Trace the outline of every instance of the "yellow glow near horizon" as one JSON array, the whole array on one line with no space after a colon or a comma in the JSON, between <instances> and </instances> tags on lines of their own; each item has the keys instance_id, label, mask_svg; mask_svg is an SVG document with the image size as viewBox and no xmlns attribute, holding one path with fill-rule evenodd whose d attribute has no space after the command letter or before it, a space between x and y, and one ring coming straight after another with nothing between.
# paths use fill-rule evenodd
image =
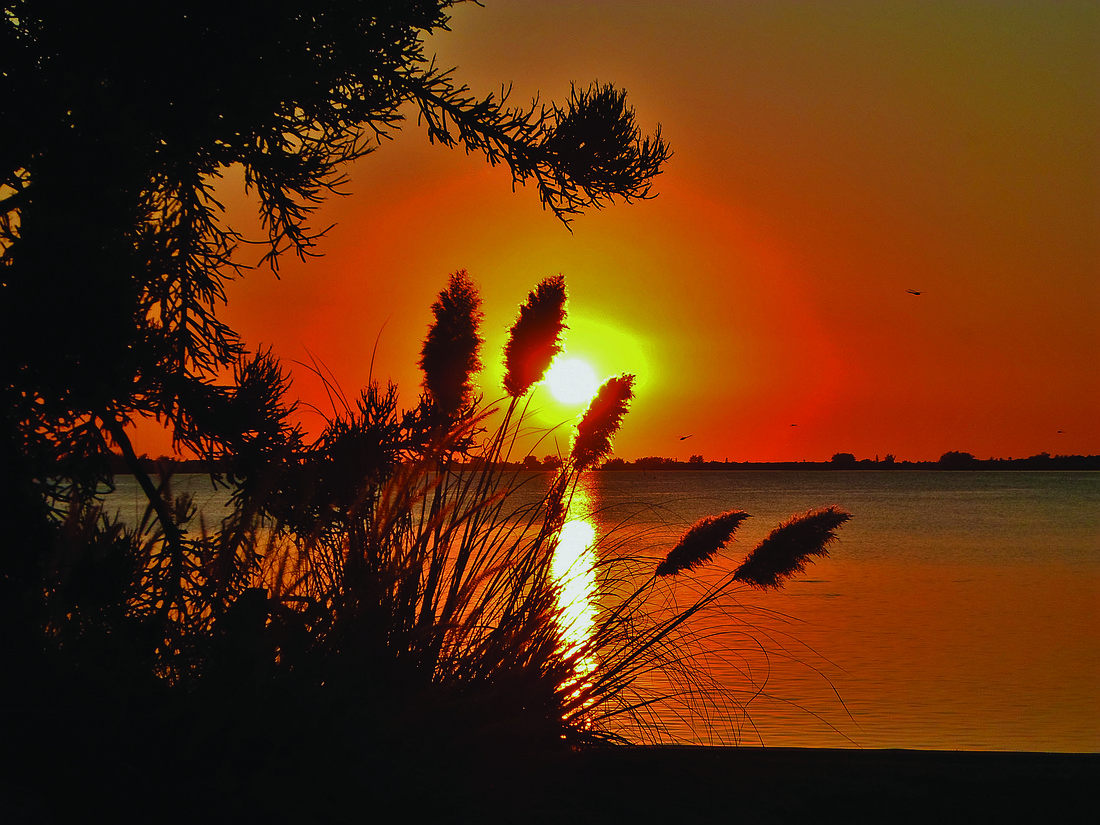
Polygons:
<instances>
[{"instance_id":1,"label":"yellow glow near horizon","mask_svg":"<svg viewBox=\"0 0 1100 825\"><path fill-rule=\"evenodd\" d=\"M587 361L574 357L556 358L543 380L555 399L561 403L578 405L587 404L597 392L600 385L594 370Z\"/></svg>"}]
</instances>

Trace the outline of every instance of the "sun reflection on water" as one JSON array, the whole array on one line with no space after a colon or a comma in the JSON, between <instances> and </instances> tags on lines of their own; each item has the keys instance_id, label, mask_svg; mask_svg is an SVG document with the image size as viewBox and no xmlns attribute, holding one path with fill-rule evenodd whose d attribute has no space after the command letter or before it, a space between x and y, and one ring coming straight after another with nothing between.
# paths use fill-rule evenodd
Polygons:
<instances>
[{"instance_id":1,"label":"sun reflection on water","mask_svg":"<svg viewBox=\"0 0 1100 825\"><path fill-rule=\"evenodd\" d=\"M595 522L591 515L591 497L583 482L577 485L569 502L565 523L559 536L552 561L552 575L561 588L559 595L559 620L566 656L577 654L591 637L595 627L597 590L596 575L596 555L597 533ZM593 671L595 663L590 654L580 653L575 666L577 676L581 677Z\"/></svg>"}]
</instances>

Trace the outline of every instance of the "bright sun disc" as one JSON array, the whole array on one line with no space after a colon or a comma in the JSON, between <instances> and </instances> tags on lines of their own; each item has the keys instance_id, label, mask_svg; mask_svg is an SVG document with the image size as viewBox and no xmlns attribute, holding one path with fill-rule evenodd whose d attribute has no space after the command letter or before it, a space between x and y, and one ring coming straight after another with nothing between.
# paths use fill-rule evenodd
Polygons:
<instances>
[{"instance_id":1,"label":"bright sun disc","mask_svg":"<svg viewBox=\"0 0 1100 825\"><path fill-rule=\"evenodd\" d=\"M569 404L588 403L599 389L599 383L591 366L581 359L575 358L556 360L547 373L544 381L555 399L562 403Z\"/></svg>"}]
</instances>

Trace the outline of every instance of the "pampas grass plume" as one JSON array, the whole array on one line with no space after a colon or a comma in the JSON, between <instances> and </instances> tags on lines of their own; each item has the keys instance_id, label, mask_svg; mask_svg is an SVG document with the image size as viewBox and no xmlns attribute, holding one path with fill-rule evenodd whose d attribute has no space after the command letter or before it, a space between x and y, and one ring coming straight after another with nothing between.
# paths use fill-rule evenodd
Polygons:
<instances>
[{"instance_id":1,"label":"pampas grass plume","mask_svg":"<svg viewBox=\"0 0 1100 825\"><path fill-rule=\"evenodd\" d=\"M506 371L503 384L510 397L517 398L525 394L530 387L542 378L553 359L562 349L560 339L564 329L566 293L564 276L558 275L544 280L530 293L510 331L504 354Z\"/></svg>"},{"instance_id":2,"label":"pampas grass plume","mask_svg":"<svg viewBox=\"0 0 1100 825\"><path fill-rule=\"evenodd\" d=\"M611 452L610 440L619 427L633 396L634 375L629 374L611 377L602 385L578 424L571 457L575 470L582 471L589 469Z\"/></svg>"},{"instance_id":3,"label":"pampas grass plume","mask_svg":"<svg viewBox=\"0 0 1100 825\"><path fill-rule=\"evenodd\" d=\"M657 567L655 573L659 576L674 575L685 570L689 571L706 563L731 540L733 534L739 526L749 515L742 511L729 511L720 515L704 517L695 523L681 538Z\"/></svg>"},{"instance_id":4,"label":"pampas grass plume","mask_svg":"<svg viewBox=\"0 0 1100 825\"><path fill-rule=\"evenodd\" d=\"M439 413L450 418L468 402L472 390L471 377L481 369L479 350L483 340L477 332L483 314L480 309L481 299L476 286L464 269L451 274L448 287L441 291L438 299L431 307L435 319L425 340L419 364L424 373L424 384Z\"/></svg>"},{"instance_id":5,"label":"pampas grass plume","mask_svg":"<svg viewBox=\"0 0 1100 825\"><path fill-rule=\"evenodd\" d=\"M802 571L813 556L825 557L829 555L827 545L836 539L836 529L851 518L850 514L834 506L793 517L772 531L745 559L735 572L734 579L761 589L778 589L784 581L796 573Z\"/></svg>"}]
</instances>

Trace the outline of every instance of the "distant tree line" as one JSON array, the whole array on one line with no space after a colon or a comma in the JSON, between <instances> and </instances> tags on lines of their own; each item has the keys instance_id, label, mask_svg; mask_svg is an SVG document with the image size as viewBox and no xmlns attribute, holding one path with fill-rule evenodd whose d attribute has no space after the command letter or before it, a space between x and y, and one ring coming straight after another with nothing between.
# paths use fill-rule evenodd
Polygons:
<instances>
[{"instance_id":1,"label":"distant tree line","mask_svg":"<svg viewBox=\"0 0 1100 825\"><path fill-rule=\"evenodd\" d=\"M629 461L617 457L609 459L596 469L605 471L624 470L746 470L767 469L771 470L844 469L873 470L1100 470L1100 455L1054 455L1044 452L1024 458L999 458L979 459L967 452L948 451L935 461L898 461L891 453L880 459L856 459L852 453L837 453L829 461L769 462L746 462L706 460L700 455L692 455L686 462L666 457L648 456ZM163 456L154 459L144 455L137 459L146 472L159 475L162 470L169 468L176 474L219 472L219 463L200 459L180 460ZM520 462L502 462L505 469L554 472L562 467L562 458L556 455L546 455L541 458L529 454ZM122 455L111 454L111 469L116 474L130 473L129 466ZM473 459L468 462L472 470L480 467L480 462Z\"/></svg>"},{"instance_id":2,"label":"distant tree line","mask_svg":"<svg viewBox=\"0 0 1100 825\"><path fill-rule=\"evenodd\" d=\"M978 459L970 453L952 451L944 453L937 461L899 461L890 453L882 459L858 459L851 453L837 453L828 461L768 462L746 462L705 460L699 455L692 455L686 462L666 457L648 456L629 461L619 458L610 458L598 469L605 470L741 470L762 469L785 470L825 469L924 470L1100 470L1100 455L1051 455L1045 452L1025 458L1000 458Z\"/></svg>"}]
</instances>

